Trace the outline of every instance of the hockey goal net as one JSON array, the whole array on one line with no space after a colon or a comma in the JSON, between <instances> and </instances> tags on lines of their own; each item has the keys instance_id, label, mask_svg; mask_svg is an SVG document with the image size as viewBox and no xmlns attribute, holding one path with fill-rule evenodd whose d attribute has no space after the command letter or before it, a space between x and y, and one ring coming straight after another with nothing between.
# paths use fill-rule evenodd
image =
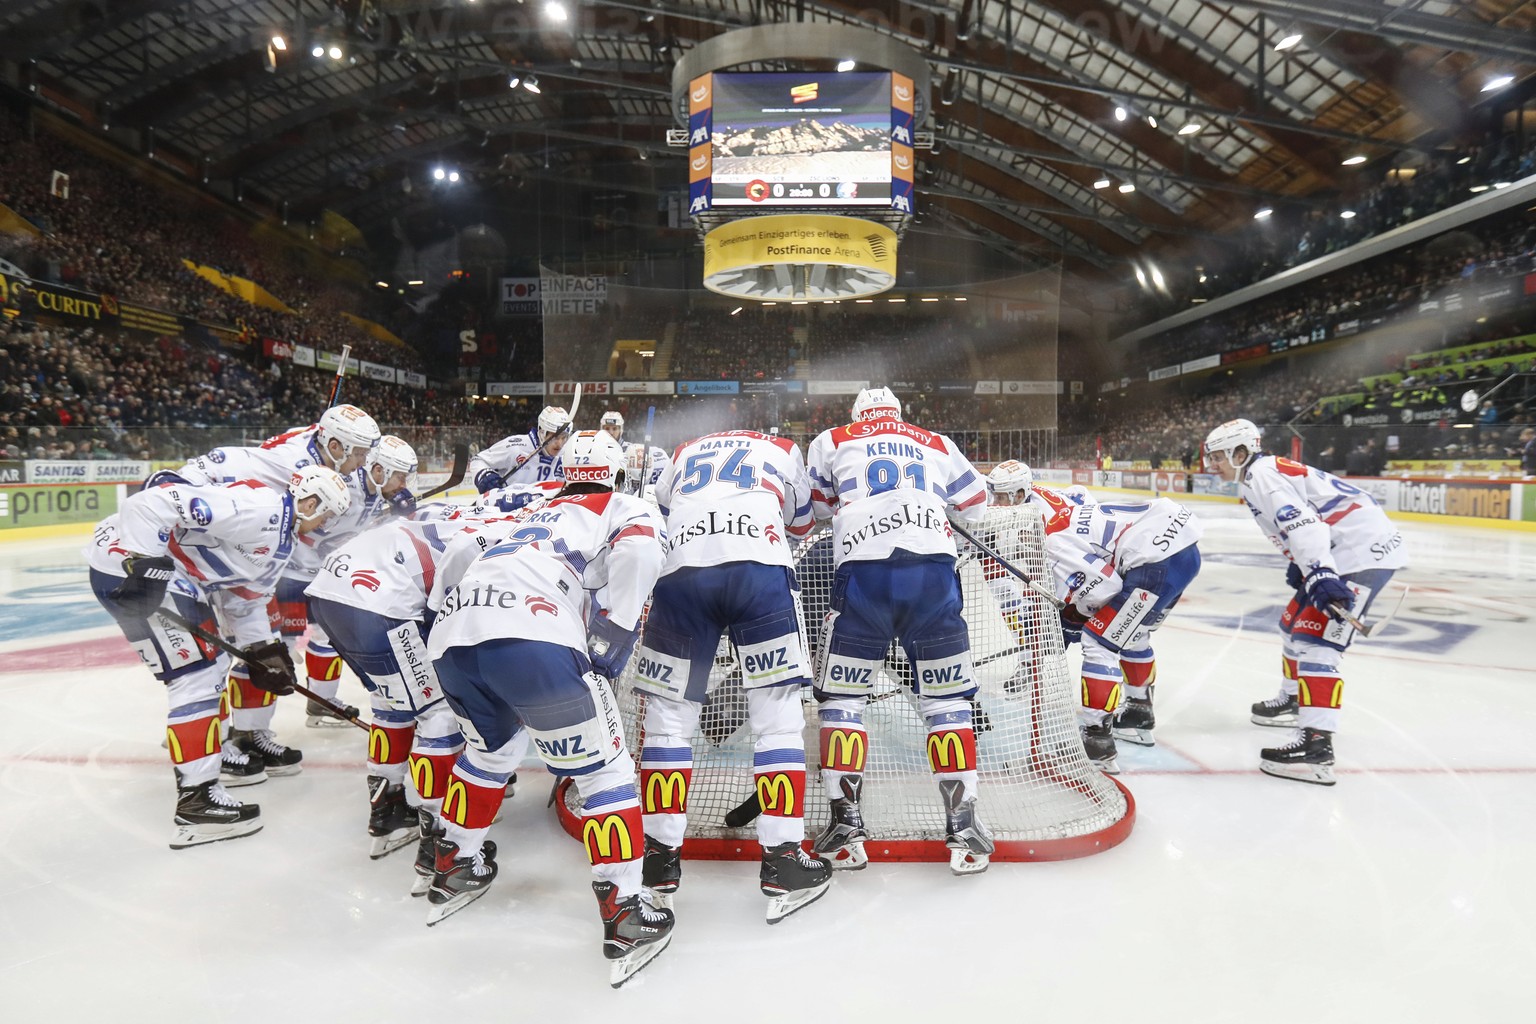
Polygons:
<instances>
[{"instance_id":1,"label":"hockey goal net","mask_svg":"<svg viewBox=\"0 0 1536 1024\"><path fill-rule=\"evenodd\" d=\"M1076 697L1054 608L1006 573L994 560L961 541L959 569L979 688L974 709L979 775L979 813L998 843L994 861L1064 859L1092 854L1116 845L1130 833L1136 808L1128 790L1089 765L1076 725ZM899 647L892 645L864 712L869 744L861 805L870 837L865 849L871 860L948 861L942 805L926 756L927 731L909 689L910 667ZM688 826L684 857L702 859L757 859L755 824L733 829L725 824L727 815L754 797L753 746L740 667L729 644L722 642L710 680L710 692L694 742L694 768L687 796ZM976 536L1033 580L1048 582L1042 516L1033 506L991 507ZM795 562L810 651L819 660L821 624L829 605L834 573L830 530L820 526L800 548ZM826 826L829 812L818 772L819 726L816 703L806 688L804 740L808 756L805 816L807 838L813 838ZM642 708L627 670L617 687L627 738L638 762ZM578 810L574 787L564 786L559 808L566 829L576 835Z\"/></svg>"}]
</instances>

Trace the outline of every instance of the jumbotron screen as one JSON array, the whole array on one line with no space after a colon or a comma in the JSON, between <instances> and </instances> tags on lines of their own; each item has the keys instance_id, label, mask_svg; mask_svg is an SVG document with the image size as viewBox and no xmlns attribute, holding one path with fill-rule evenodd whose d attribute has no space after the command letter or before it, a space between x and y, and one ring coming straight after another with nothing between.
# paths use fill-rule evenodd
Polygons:
<instances>
[{"instance_id":1,"label":"jumbotron screen","mask_svg":"<svg viewBox=\"0 0 1536 1024\"><path fill-rule=\"evenodd\" d=\"M717 73L713 76L712 199L713 206L889 206L891 202L891 77L890 72L790 73Z\"/></svg>"}]
</instances>

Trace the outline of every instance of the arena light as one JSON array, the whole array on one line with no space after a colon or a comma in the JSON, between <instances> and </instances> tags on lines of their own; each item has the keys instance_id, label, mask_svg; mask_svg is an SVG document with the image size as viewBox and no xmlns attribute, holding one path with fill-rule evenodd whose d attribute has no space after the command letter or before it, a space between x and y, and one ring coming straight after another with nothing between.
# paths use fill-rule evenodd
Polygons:
<instances>
[{"instance_id":1,"label":"arena light","mask_svg":"<svg viewBox=\"0 0 1536 1024\"><path fill-rule=\"evenodd\" d=\"M389 287L388 282L380 280L375 282L376 286L382 289L386 289Z\"/></svg>"},{"instance_id":2,"label":"arena light","mask_svg":"<svg viewBox=\"0 0 1536 1024\"><path fill-rule=\"evenodd\" d=\"M1123 194L1129 194L1136 191L1136 187L1134 183L1126 182L1118 186L1118 191Z\"/></svg>"},{"instance_id":3,"label":"arena light","mask_svg":"<svg viewBox=\"0 0 1536 1024\"><path fill-rule=\"evenodd\" d=\"M792 300L790 305L804 305L809 304L809 300Z\"/></svg>"},{"instance_id":4,"label":"arena light","mask_svg":"<svg viewBox=\"0 0 1536 1024\"><path fill-rule=\"evenodd\" d=\"M1283 52L1292 49L1301 43L1303 39L1303 35L1298 32L1290 32L1285 35L1275 44L1273 49L1278 52Z\"/></svg>"},{"instance_id":5,"label":"arena light","mask_svg":"<svg viewBox=\"0 0 1536 1024\"><path fill-rule=\"evenodd\" d=\"M433 168L432 177L436 180L441 181L446 178L446 171L441 167Z\"/></svg>"},{"instance_id":6,"label":"arena light","mask_svg":"<svg viewBox=\"0 0 1536 1024\"><path fill-rule=\"evenodd\" d=\"M1479 185L1471 186L1469 190L1470 192L1475 194L1484 192L1489 190L1490 186L1485 184Z\"/></svg>"},{"instance_id":7,"label":"arena light","mask_svg":"<svg viewBox=\"0 0 1536 1024\"><path fill-rule=\"evenodd\" d=\"M849 72L854 70L856 66L856 61L849 59L844 59L838 63L836 68L838 72Z\"/></svg>"},{"instance_id":8,"label":"arena light","mask_svg":"<svg viewBox=\"0 0 1536 1024\"><path fill-rule=\"evenodd\" d=\"M1493 189L1502 189L1510 187L1512 183L1508 181L1499 181L1493 183Z\"/></svg>"},{"instance_id":9,"label":"arena light","mask_svg":"<svg viewBox=\"0 0 1536 1024\"><path fill-rule=\"evenodd\" d=\"M536 75L530 75L522 83L524 89L535 95L541 94L541 89Z\"/></svg>"},{"instance_id":10,"label":"arena light","mask_svg":"<svg viewBox=\"0 0 1536 1024\"><path fill-rule=\"evenodd\" d=\"M270 44L275 51L286 52L287 48L287 43L285 37L280 34L271 36Z\"/></svg>"},{"instance_id":11,"label":"arena light","mask_svg":"<svg viewBox=\"0 0 1536 1024\"><path fill-rule=\"evenodd\" d=\"M871 304L876 300L867 298L855 299L856 304Z\"/></svg>"},{"instance_id":12,"label":"arena light","mask_svg":"<svg viewBox=\"0 0 1536 1024\"><path fill-rule=\"evenodd\" d=\"M563 23L569 20L569 14L565 6L557 0L552 0L544 6L544 13L547 18L554 22Z\"/></svg>"},{"instance_id":13,"label":"arena light","mask_svg":"<svg viewBox=\"0 0 1536 1024\"><path fill-rule=\"evenodd\" d=\"M1149 127L1156 129L1158 126L1158 120L1154 115L1148 114L1145 119Z\"/></svg>"},{"instance_id":14,"label":"arena light","mask_svg":"<svg viewBox=\"0 0 1536 1024\"><path fill-rule=\"evenodd\" d=\"M1159 268L1153 264L1149 264L1152 283L1160 290L1166 290L1166 281Z\"/></svg>"},{"instance_id":15,"label":"arena light","mask_svg":"<svg viewBox=\"0 0 1536 1024\"><path fill-rule=\"evenodd\" d=\"M336 45L331 45L327 51L327 55L334 60L340 60L343 56L343 51L341 47Z\"/></svg>"},{"instance_id":16,"label":"arena light","mask_svg":"<svg viewBox=\"0 0 1536 1024\"><path fill-rule=\"evenodd\" d=\"M968 301L967 297L963 296L955 296L952 301L959 302L964 302Z\"/></svg>"},{"instance_id":17,"label":"arena light","mask_svg":"<svg viewBox=\"0 0 1536 1024\"><path fill-rule=\"evenodd\" d=\"M406 282L407 286L414 287L418 287L424 285L424 280L420 279L413 279Z\"/></svg>"},{"instance_id":18,"label":"arena light","mask_svg":"<svg viewBox=\"0 0 1536 1024\"><path fill-rule=\"evenodd\" d=\"M1122 122L1126 121L1129 115L1127 109L1122 105L1116 105L1114 113L1114 117L1117 122Z\"/></svg>"},{"instance_id":19,"label":"arena light","mask_svg":"<svg viewBox=\"0 0 1536 1024\"><path fill-rule=\"evenodd\" d=\"M319 45L315 45L311 51L312 56L316 58L324 57L325 52L324 46Z\"/></svg>"},{"instance_id":20,"label":"arena light","mask_svg":"<svg viewBox=\"0 0 1536 1024\"><path fill-rule=\"evenodd\" d=\"M1148 288L1148 280L1145 271L1139 265L1134 267L1134 274L1139 284L1144 288Z\"/></svg>"},{"instance_id":21,"label":"arena light","mask_svg":"<svg viewBox=\"0 0 1536 1024\"><path fill-rule=\"evenodd\" d=\"M1093 184L1093 188L1097 190L1103 189L1109 187L1111 183L1110 179L1106 178L1098 178Z\"/></svg>"},{"instance_id":22,"label":"arena light","mask_svg":"<svg viewBox=\"0 0 1536 1024\"><path fill-rule=\"evenodd\" d=\"M1465 165L1471 162L1472 158L1469 154L1460 158L1456 162L1457 166Z\"/></svg>"},{"instance_id":23,"label":"arena light","mask_svg":"<svg viewBox=\"0 0 1536 1024\"><path fill-rule=\"evenodd\" d=\"M908 300L902 297L892 297L887 300L888 302L893 303L904 303Z\"/></svg>"},{"instance_id":24,"label":"arena light","mask_svg":"<svg viewBox=\"0 0 1536 1024\"><path fill-rule=\"evenodd\" d=\"M1198 133L1202 130L1203 125L1198 122L1191 122L1185 124L1179 128L1177 134L1180 136L1186 136Z\"/></svg>"},{"instance_id":25,"label":"arena light","mask_svg":"<svg viewBox=\"0 0 1536 1024\"><path fill-rule=\"evenodd\" d=\"M1356 211L1346 209L1340 213L1341 218L1347 220L1355 218L1357 215Z\"/></svg>"},{"instance_id":26,"label":"arena light","mask_svg":"<svg viewBox=\"0 0 1536 1024\"><path fill-rule=\"evenodd\" d=\"M734 316L738 315L745 308L741 306L737 306L731 311L729 315Z\"/></svg>"},{"instance_id":27,"label":"arena light","mask_svg":"<svg viewBox=\"0 0 1536 1024\"><path fill-rule=\"evenodd\" d=\"M935 303L940 301L939 297L923 297L918 301L928 303Z\"/></svg>"},{"instance_id":28,"label":"arena light","mask_svg":"<svg viewBox=\"0 0 1536 1024\"><path fill-rule=\"evenodd\" d=\"M1480 92L1486 93L1506 87L1514 82L1514 75L1510 74L1505 74L1493 78L1489 80L1481 87Z\"/></svg>"},{"instance_id":29,"label":"arena light","mask_svg":"<svg viewBox=\"0 0 1536 1024\"><path fill-rule=\"evenodd\" d=\"M521 83L521 77L517 74L513 73L509 77L508 85L509 89L516 89Z\"/></svg>"},{"instance_id":30,"label":"arena light","mask_svg":"<svg viewBox=\"0 0 1536 1024\"><path fill-rule=\"evenodd\" d=\"M1269 218L1273 213L1273 209L1269 207L1264 207L1254 212L1254 220L1264 220Z\"/></svg>"},{"instance_id":31,"label":"arena light","mask_svg":"<svg viewBox=\"0 0 1536 1024\"><path fill-rule=\"evenodd\" d=\"M1366 156L1357 154L1349 157L1345 159L1341 162L1342 166L1356 166L1364 163L1368 160Z\"/></svg>"},{"instance_id":32,"label":"arena light","mask_svg":"<svg viewBox=\"0 0 1536 1024\"><path fill-rule=\"evenodd\" d=\"M457 183L460 179L460 173L455 170L448 173L448 181Z\"/></svg>"}]
</instances>

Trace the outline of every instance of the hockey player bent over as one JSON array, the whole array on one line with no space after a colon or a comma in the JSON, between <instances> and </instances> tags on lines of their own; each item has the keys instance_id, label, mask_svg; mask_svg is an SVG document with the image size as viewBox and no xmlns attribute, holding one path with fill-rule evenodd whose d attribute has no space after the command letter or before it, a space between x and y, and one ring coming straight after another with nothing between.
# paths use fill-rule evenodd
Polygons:
<instances>
[{"instance_id":1,"label":"hockey player bent over","mask_svg":"<svg viewBox=\"0 0 1536 1024\"><path fill-rule=\"evenodd\" d=\"M494 490L505 490L515 493L533 493L541 482L560 478L560 452L573 428L570 416L564 409L549 405L542 410L533 429L524 434L511 435L477 453L469 462L468 473L476 488L482 494Z\"/></svg>"},{"instance_id":2,"label":"hockey player bent over","mask_svg":"<svg viewBox=\"0 0 1536 1024\"><path fill-rule=\"evenodd\" d=\"M645 884L668 897L678 888L686 823L686 797L693 767L692 746L720 638L725 631L739 654L754 746L754 775L759 799L758 836L762 849L759 889L770 898L766 919L772 924L826 893L832 870L827 861L804 853L805 761L801 688L811 681L797 612L788 538L804 536L813 525L809 482L800 450L794 442L749 430L709 434L678 447L676 463L662 476L655 495L667 520L667 558L653 596L632 686L642 695L644 744L640 757L646 839Z\"/></svg>"},{"instance_id":3,"label":"hockey player bent over","mask_svg":"<svg viewBox=\"0 0 1536 1024\"><path fill-rule=\"evenodd\" d=\"M270 628L266 605L282 568L301 538L348 511L350 495L342 479L331 469L309 465L293 473L289 486L276 490L253 480L228 486L163 483L126 498L120 511L99 523L87 555L92 589L151 672L165 685L168 699L167 736L178 792L171 847L175 850L250 834L261 829L258 805L241 805L221 785L221 741L219 707L230 659L154 613L162 607L226 636L244 648L252 682L266 692L292 693L295 674L286 649ZM248 752L232 751L231 783L249 784L266 780L262 764Z\"/></svg>"},{"instance_id":4,"label":"hockey player bent over","mask_svg":"<svg viewBox=\"0 0 1536 1024\"><path fill-rule=\"evenodd\" d=\"M428 595L450 544L470 536L482 552L495 535L489 525L468 518L437 522L394 521L350 539L329 556L306 592L314 622L325 630L338 653L369 690L373 718L368 745L368 772L370 856L375 860L419 838L413 895L426 895L435 868L435 837L441 836L440 810L449 774L464 744L457 721L447 704L427 654Z\"/></svg>"},{"instance_id":5,"label":"hockey player bent over","mask_svg":"<svg viewBox=\"0 0 1536 1024\"><path fill-rule=\"evenodd\" d=\"M807 458L815 516L833 519L835 578L815 693L820 704L822 780L831 801L832 823L815 843L816 852L831 854L836 867L857 868L867 863L860 799L868 740L861 712L893 638L901 644L912 666L914 694L928 729L927 752L943 801L952 870L959 875L984 871L995 844L977 814L976 746L970 699L977 693L949 515L975 525L986 516L986 492L983 479L947 437L902 422L900 403L887 387L861 390L852 409L853 423L823 432L811 443Z\"/></svg>"},{"instance_id":6,"label":"hockey player bent over","mask_svg":"<svg viewBox=\"0 0 1536 1024\"><path fill-rule=\"evenodd\" d=\"M622 450L605 432L577 433L561 452L566 487L544 507L520 510L505 538L478 557L461 576L447 567L435 583L430 603L437 611L428 650L468 743L447 784L443 810L445 836L438 840L436 869L429 897L440 918L481 895L496 877L495 846L484 838L502 799L504 783L517 765L520 733L529 732L540 757L555 775L571 777L583 802L582 831L604 928L604 955L612 961L611 984L620 985L669 943L674 920L669 910L653 908L642 888L643 830L635 766L625 743L611 680L621 672L634 646L639 616L663 564L665 536L661 518L649 504L615 492L622 473ZM610 606L593 610L589 636L587 593L605 589Z\"/></svg>"},{"instance_id":7,"label":"hockey player bent over","mask_svg":"<svg viewBox=\"0 0 1536 1024\"><path fill-rule=\"evenodd\" d=\"M1295 592L1279 623L1282 639L1282 690L1276 697L1254 704L1251 713L1257 725L1299 726L1298 736L1283 746L1261 749L1260 770L1274 776L1325 785L1335 784L1332 737L1337 728L1343 687L1339 664L1355 633L1339 614L1339 609L1362 618L1395 572L1408 564L1403 538L1372 497L1342 479L1289 459L1262 454L1259 428L1241 418L1212 429L1204 445L1208 464L1226 481L1238 481L1240 497L1264 533L1289 560L1287 582Z\"/></svg>"},{"instance_id":8,"label":"hockey player bent over","mask_svg":"<svg viewBox=\"0 0 1536 1024\"><path fill-rule=\"evenodd\" d=\"M600 428L621 443L626 458L624 487L627 494L651 494L670 461L664 449L642 443L629 443L623 441L624 418L618 411L613 410L604 412L600 420Z\"/></svg>"},{"instance_id":9,"label":"hockey player bent over","mask_svg":"<svg viewBox=\"0 0 1536 1024\"><path fill-rule=\"evenodd\" d=\"M1204 530L1191 511L1165 498L1144 503L1068 504L1045 523L1045 554L1055 582L1057 597L1066 604L1061 617L1068 642L1082 639L1082 707L1078 710L1084 746L1092 763L1105 773L1118 773L1115 738L1151 747L1155 721L1151 695L1157 672L1150 637L1198 573L1202 561L1196 545Z\"/></svg>"}]
</instances>

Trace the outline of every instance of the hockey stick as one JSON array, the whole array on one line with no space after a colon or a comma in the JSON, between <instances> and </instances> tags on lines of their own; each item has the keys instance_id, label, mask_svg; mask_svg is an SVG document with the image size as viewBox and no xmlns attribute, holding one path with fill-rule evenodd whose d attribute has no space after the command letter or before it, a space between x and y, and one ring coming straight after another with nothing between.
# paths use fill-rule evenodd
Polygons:
<instances>
[{"instance_id":1,"label":"hockey stick","mask_svg":"<svg viewBox=\"0 0 1536 1024\"><path fill-rule=\"evenodd\" d=\"M1340 604L1330 604L1330 612L1355 629L1362 637L1369 638L1383 630L1396 616L1412 587L1405 584L1393 606L1383 615L1377 617L1375 621L1368 624L1353 615Z\"/></svg>"},{"instance_id":2,"label":"hockey stick","mask_svg":"<svg viewBox=\"0 0 1536 1024\"><path fill-rule=\"evenodd\" d=\"M950 524L953 530L979 550L993 559L1005 570L1022 581L1033 592L1051 605L1054 609L1061 610L1065 604L1051 592L1043 588L1022 571L1014 566L958 522L951 519Z\"/></svg>"},{"instance_id":3,"label":"hockey stick","mask_svg":"<svg viewBox=\"0 0 1536 1024\"><path fill-rule=\"evenodd\" d=\"M460 443L455 445L453 450L454 458L448 479L444 483L421 495L416 499L418 503L448 490L459 485L463 481L467 468L469 454L467 444Z\"/></svg>"},{"instance_id":4,"label":"hockey stick","mask_svg":"<svg viewBox=\"0 0 1536 1024\"><path fill-rule=\"evenodd\" d=\"M646 427L644 435L644 451L642 463L642 475L636 495L643 500L649 479L650 471L650 453L655 410L654 404L648 408Z\"/></svg>"},{"instance_id":5,"label":"hockey stick","mask_svg":"<svg viewBox=\"0 0 1536 1024\"><path fill-rule=\"evenodd\" d=\"M572 426L572 430L574 430L575 418L579 407L582 394L582 384L578 380L575 384L571 405L568 411Z\"/></svg>"},{"instance_id":6,"label":"hockey stick","mask_svg":"<svg viewBox=\"0 0 1536 1024\"><path fill-rule=\"evenodd\" d=\"M344 344L332 389L327 405L327 409L335 407L339 398L344 374L350 355L350 344Z\"/></svg>"},{"instance_id":7,"label":"hockey stick","mask_svg":"<svg viewBox=\"0 0 1536 1024\"><path fill-rule=\"evenodd\" d=\"M246 660L245 652L240 648L170 610L162 608L155 612L161 619L190 633L195 637L242 661ZM305 696L310 700L322 705L338 718L371 734L371 727L357 718L346 715L343 708L295 681L293 687L296 692Z\"/></svg>"}]
</instances>

